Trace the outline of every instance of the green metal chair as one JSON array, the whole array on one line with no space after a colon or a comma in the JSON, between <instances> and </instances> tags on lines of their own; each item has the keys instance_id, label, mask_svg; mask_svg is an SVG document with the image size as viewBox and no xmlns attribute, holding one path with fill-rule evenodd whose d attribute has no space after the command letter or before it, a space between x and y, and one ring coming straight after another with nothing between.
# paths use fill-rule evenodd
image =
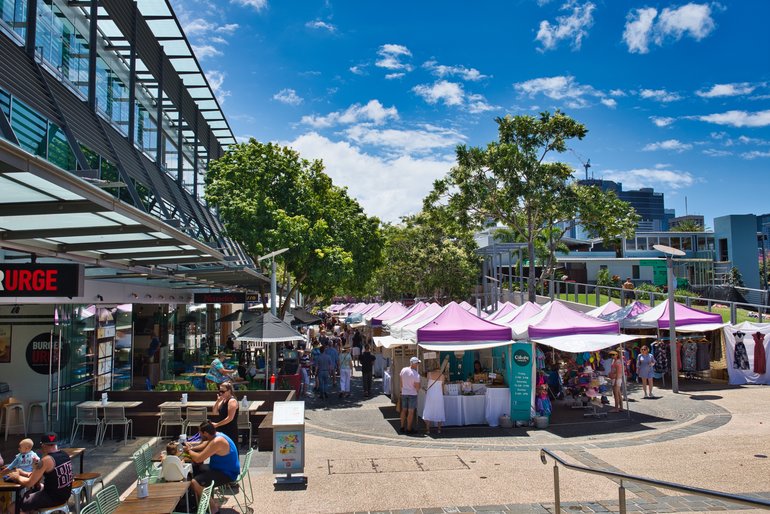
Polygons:
<instances>
[{"instance_id":1,"label":"green metal chair","mask_svg":"<svg viewBox=\"0 0 770 514\"><path fill-rule=\"evenodd\" d=\"M96 495L96 503L100 514L112 514L117 509L120 504L119 492L115 484L99 491Z\"/></svg>"},{"instance_id":2,"label":"green metal chair","mask_svg":"<svg viewBox=\"0 0 770 514\"><path fill-rule=\"evenodd\" d=\"M239 475L234 482L225 484L216 488L217 497L222 505L226 499L225 496L233 496L240 512L244 514L248 514L250 505L253 504L254 496L253 489L249 474L250 464L253 452L253 449L249 449L244 458ZM243 497L242 499L243 503L239 499L239 491L235 490L234 484L236 484Z\"/></svg>"},{"instance_id":3,"label":"green metal chair","mask_svg":"<svg viewBox=\"0 0 770 514\"><path fill-rule=\"evenodd\" d=\"M85 506L85 507L81 509L80 514L100 514L99 507L97 501L93 501L89 503Z\"/></svg>"},{"instance_id":4,"label":"green metal chair","mask_svg":"<svg viewBox=\"0 0 770 514\"><path fill-rule=\"evenodd\" d=\"M214 485L213 482L203 490L199 499L198 500L198 506L196 514L205 514L210 513L209 503ZM185 513L175 512L172 514L187 514Z\"/></svg>"}]
</instances>

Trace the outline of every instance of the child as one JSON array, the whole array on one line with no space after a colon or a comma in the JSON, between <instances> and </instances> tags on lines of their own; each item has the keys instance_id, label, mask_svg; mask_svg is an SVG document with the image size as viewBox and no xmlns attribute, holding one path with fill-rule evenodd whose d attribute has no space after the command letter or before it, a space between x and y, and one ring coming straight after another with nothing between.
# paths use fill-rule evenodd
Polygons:
<instances>
[{"instance_id":1,"label":"child","mask_svg":"<svg viewBox=\"0 0 770 514\"><path fill-rule=\"evenodd\" d=\"M32 451L34 444L32 440L27 438L20 441L18 448L20 452L16 456L14 460L8 465L5 471L9 471L15 469L19 469L28 473L31 473L35 464L41 460L36 453Z\"/></svg>"},{"instance_id":2,"label":"child","mask_svg":"<svg viewBox=\"0 0 770 514\"><path fill-rule=\"evenodd\" d=\"M161 457L161 478L167 482L177 482L185 480L186 476L183 463L178 456L178 446L176 442L170 442L167 446L165 455Z\"/></svg>"}]
</instances>

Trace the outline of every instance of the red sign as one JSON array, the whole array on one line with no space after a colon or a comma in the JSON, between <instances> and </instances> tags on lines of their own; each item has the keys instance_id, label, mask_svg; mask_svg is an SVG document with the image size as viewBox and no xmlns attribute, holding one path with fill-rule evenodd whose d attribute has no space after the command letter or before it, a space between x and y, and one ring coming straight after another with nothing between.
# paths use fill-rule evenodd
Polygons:
<instances>
[{"instance_id":1,"label":"red sign","mask_svg":"<svg viewBox=\"0 0 770 514\"><path fill-rule=\"evenodd\" d=\"M246 302L246 294L241 292L233 292L231 293L194 293L194 297L193 302L197 304L224 303L233 303L238 304Z\"/></svg>"},{"instance_id":2,"label":"red sign","mask_svg":"<svg viewBox=\"0 0 770 514\"><path fill-rule=\"evenodd\" d=\"M17 264L0 263L0 297L39 297L46 296L50 297L65 296L70 297L81 296L83 291L83 266L78 264L39 264L35 263Z\"/></svg>"}]
</instances>

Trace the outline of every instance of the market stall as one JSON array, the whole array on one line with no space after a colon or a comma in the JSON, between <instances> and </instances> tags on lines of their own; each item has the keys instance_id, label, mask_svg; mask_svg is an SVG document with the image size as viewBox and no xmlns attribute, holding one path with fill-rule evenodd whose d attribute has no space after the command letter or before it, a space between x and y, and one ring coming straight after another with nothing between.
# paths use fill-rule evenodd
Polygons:
<instances>
[{"instance_id":1,"label":"market stall","mask_svg":"<svg viewBox=\"0 0 770 514\"><path fill-rule=\"evenodd\" d=\"M619 305L612 301L609 301L603 305L596 308L587 312L588 315L594 317L602 317L600 316L611 314L621 309Z\"/></svg>"},{"instance_id":2,"label":"market stall","mask_svg":"<svg viewBox=\"0 0 770 514\"><path fill-rule=\"evenodd\" d=\"M489 321L494 321L501 318L518 309L518 306L510 302L506 302L499 305L499 308L494 312L489 315L486 319Z\"/></svg>"},{"instance_id":3,"label":"market stall","mask_svg":"<svg viewBox=\"0 0 770 514\"><path fill-rule=\"evenodd\" d=\"M750 384L770 384L770 354L767 350L770 339L770 324L761 323L744 322L736 325L727 325L723 327L729 383L733 385Z\"/></svg>"}]
</instances>

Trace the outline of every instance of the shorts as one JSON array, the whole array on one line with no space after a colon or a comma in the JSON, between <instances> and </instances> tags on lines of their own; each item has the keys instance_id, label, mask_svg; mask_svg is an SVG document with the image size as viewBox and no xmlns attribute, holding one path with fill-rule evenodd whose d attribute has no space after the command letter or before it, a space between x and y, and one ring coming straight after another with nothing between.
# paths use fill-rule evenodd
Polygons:
<instances>
[{"instance_id":1,"label":"shorts","mask_svg":"<svg viewBox=\"0 0 770 514\"><path fill-rule=\"evenodd\" d=\"M417 395L401 395L401 408L409 410L417 408Z\"/></svg>"},{"instance_id":2,"label":"shorts","mask_svg":"<svg viewBox=\"0 0 770 514\"><path fill-rule=\"evenodd\" d=\"M69 494L65 497L52 497L46 494L45 490L39 489L31 490L25 493L21 501L20 510L26 512L41 510L51 507L58 506L67 503L69 499Z\"/></svg>"},{"instance_id":3,"label":"shorts","mask_svg":"<svg viewBox=\"0 0 770 514\"><path fill-rule=\"evenodd\" d=\"M353 358L358 358L361 352L361 350L359 347L355 346L353 347L352 348L351 353Z\"/></svg>"},{"instance_id":4,"label":"shorts","mask_svg":"<svg viewBox=\"0 0 770 514\"><path fill-rule=\"evenodd\" d=\"M208 465L202 465L200 471L193 479L204 488L208 486L213 480L214 486L220 486L234 481L237 479L232 478L220 470L213 470L208 467Z\"/></svg>"}]
</instances>

